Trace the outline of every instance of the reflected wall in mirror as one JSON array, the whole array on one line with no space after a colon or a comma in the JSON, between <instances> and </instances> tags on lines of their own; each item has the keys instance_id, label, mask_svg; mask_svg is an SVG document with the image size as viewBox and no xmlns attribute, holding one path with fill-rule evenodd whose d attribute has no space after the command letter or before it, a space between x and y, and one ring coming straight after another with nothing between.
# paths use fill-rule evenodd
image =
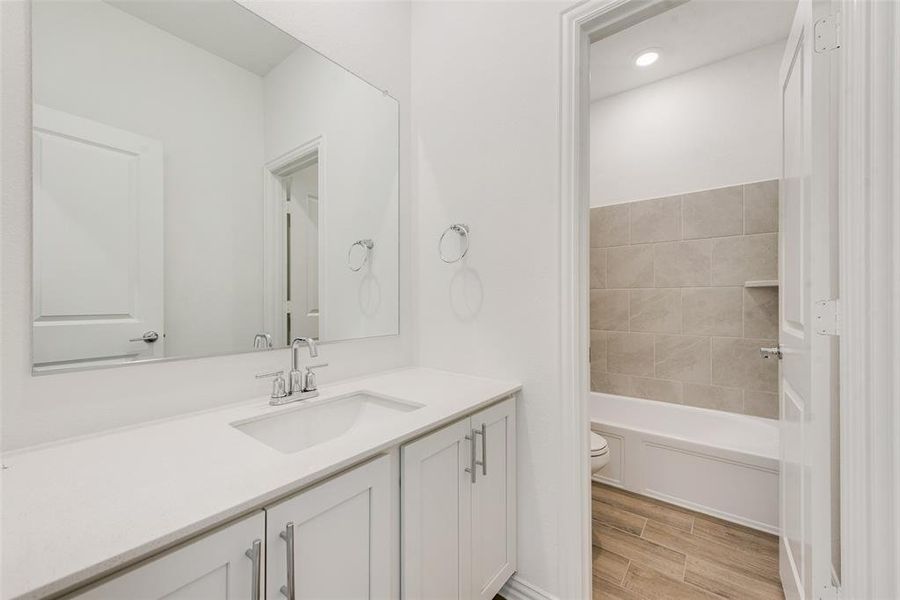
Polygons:
<instances>
[{"instance_id":1,"label":"reflected wall in mirror","mask_svg":"<svg viewBox=\"0 0 900 600\"><path fill-rule=\"evenodd\" d=\"M189 1L143 0L38 0L32 10L33 78L33 363L35 372L113 365L148 359L205 356L284 347L297 335L332 341L399 333L398 102L231 0Z\"/></svg>"}]
</instances>

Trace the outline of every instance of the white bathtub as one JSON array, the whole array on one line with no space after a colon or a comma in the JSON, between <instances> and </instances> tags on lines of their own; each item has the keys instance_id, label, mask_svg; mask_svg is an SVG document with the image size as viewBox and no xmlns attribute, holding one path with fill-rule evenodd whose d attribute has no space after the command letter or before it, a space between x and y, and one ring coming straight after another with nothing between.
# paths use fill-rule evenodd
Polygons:
<instances>
[{"instance_id":1,"label":"white bathtub","mask_svg":"<svg viewBox=\"0 0 900 600\"><path fill-rule=\"evenodd\" d=\"M589 410L593 428L609 441L610 463L594 478L602 482L771 533L778 533L779 431L777 421L704 409L600 393L591 393Z\"/></svg>"}]
</instances>

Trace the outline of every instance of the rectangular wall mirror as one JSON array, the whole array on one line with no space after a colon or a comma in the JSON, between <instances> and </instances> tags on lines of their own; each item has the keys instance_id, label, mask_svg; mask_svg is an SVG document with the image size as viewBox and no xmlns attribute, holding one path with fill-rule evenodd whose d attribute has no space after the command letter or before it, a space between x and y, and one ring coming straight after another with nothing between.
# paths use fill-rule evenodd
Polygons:
<instances>
[{"instance_id":1,"label":"rectangular wall mirror","mask_svg":"<svg viewBox=\"0 0 900 600\"><path fill-rule=\"evenodd\" d=\"M35 373L122 364L137 361L207 356L286 347L295 336L312 337L324 342L399 333L398 101L231 0L90 0L36 1L32 7L33 83L33 367Z\"/></svg>"}]
</instances>

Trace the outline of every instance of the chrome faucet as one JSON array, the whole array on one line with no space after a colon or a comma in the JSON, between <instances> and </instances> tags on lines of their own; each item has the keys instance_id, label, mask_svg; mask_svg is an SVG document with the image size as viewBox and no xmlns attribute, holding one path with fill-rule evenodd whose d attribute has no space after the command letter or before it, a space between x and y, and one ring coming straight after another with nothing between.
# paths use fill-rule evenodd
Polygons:
<instances>
[{"instance_id":1,"label":"chrome faucet","mask_svg":"<svg viewBox=\"0 0 900 600\"><path fill-rule=\"evenodd\" d=\"M291 342L292 367L289 374L287 391L289 395L298 392L306 392L302 374L300 370L300 352L301 348L304 344L308 347L310 357L315 359L318 355L317 344L313 338L303 337L297 337Z\"/></svg>"},{"instance_id":2,"label":"chrome faucet","mask_svg":"<svg viewBox=\"0 0 900 600\"><path fill-rule=\"evenodd\" d=\"M272 391L269 404L274 405L280 405L296 401L305 400L319 395L316 376L314 369L327 366L327 363L307 365L301 373L300 366L300 351L304 343L308 348L311 359L317 357L318 353L316 342L313 338L299 337L293 340L291 344L292 362L290 372L286 383L283 377L283 371L279 371L257 375L257 378L263 378L274 377Z\"/></svg>"}]
</instances>

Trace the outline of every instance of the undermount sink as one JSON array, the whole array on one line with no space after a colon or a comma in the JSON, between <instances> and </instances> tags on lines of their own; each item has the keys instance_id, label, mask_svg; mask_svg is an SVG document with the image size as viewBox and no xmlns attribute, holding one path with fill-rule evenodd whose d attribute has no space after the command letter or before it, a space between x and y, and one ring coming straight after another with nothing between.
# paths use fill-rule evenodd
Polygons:
<instances>
[{"instance_id":1,"label":"undermount sink","mask_svg":"<svg viewBox=\"0 0 900 600\"><path fill-rule=\"evenodd\" d=\"M348 395L310 403L261 417L234 423L230 426L283 453L294 453L345 435L367 429L399 415L421 408L421 404L401 401L365 392L359 392Z\"/></svg>"}]
</instances>

